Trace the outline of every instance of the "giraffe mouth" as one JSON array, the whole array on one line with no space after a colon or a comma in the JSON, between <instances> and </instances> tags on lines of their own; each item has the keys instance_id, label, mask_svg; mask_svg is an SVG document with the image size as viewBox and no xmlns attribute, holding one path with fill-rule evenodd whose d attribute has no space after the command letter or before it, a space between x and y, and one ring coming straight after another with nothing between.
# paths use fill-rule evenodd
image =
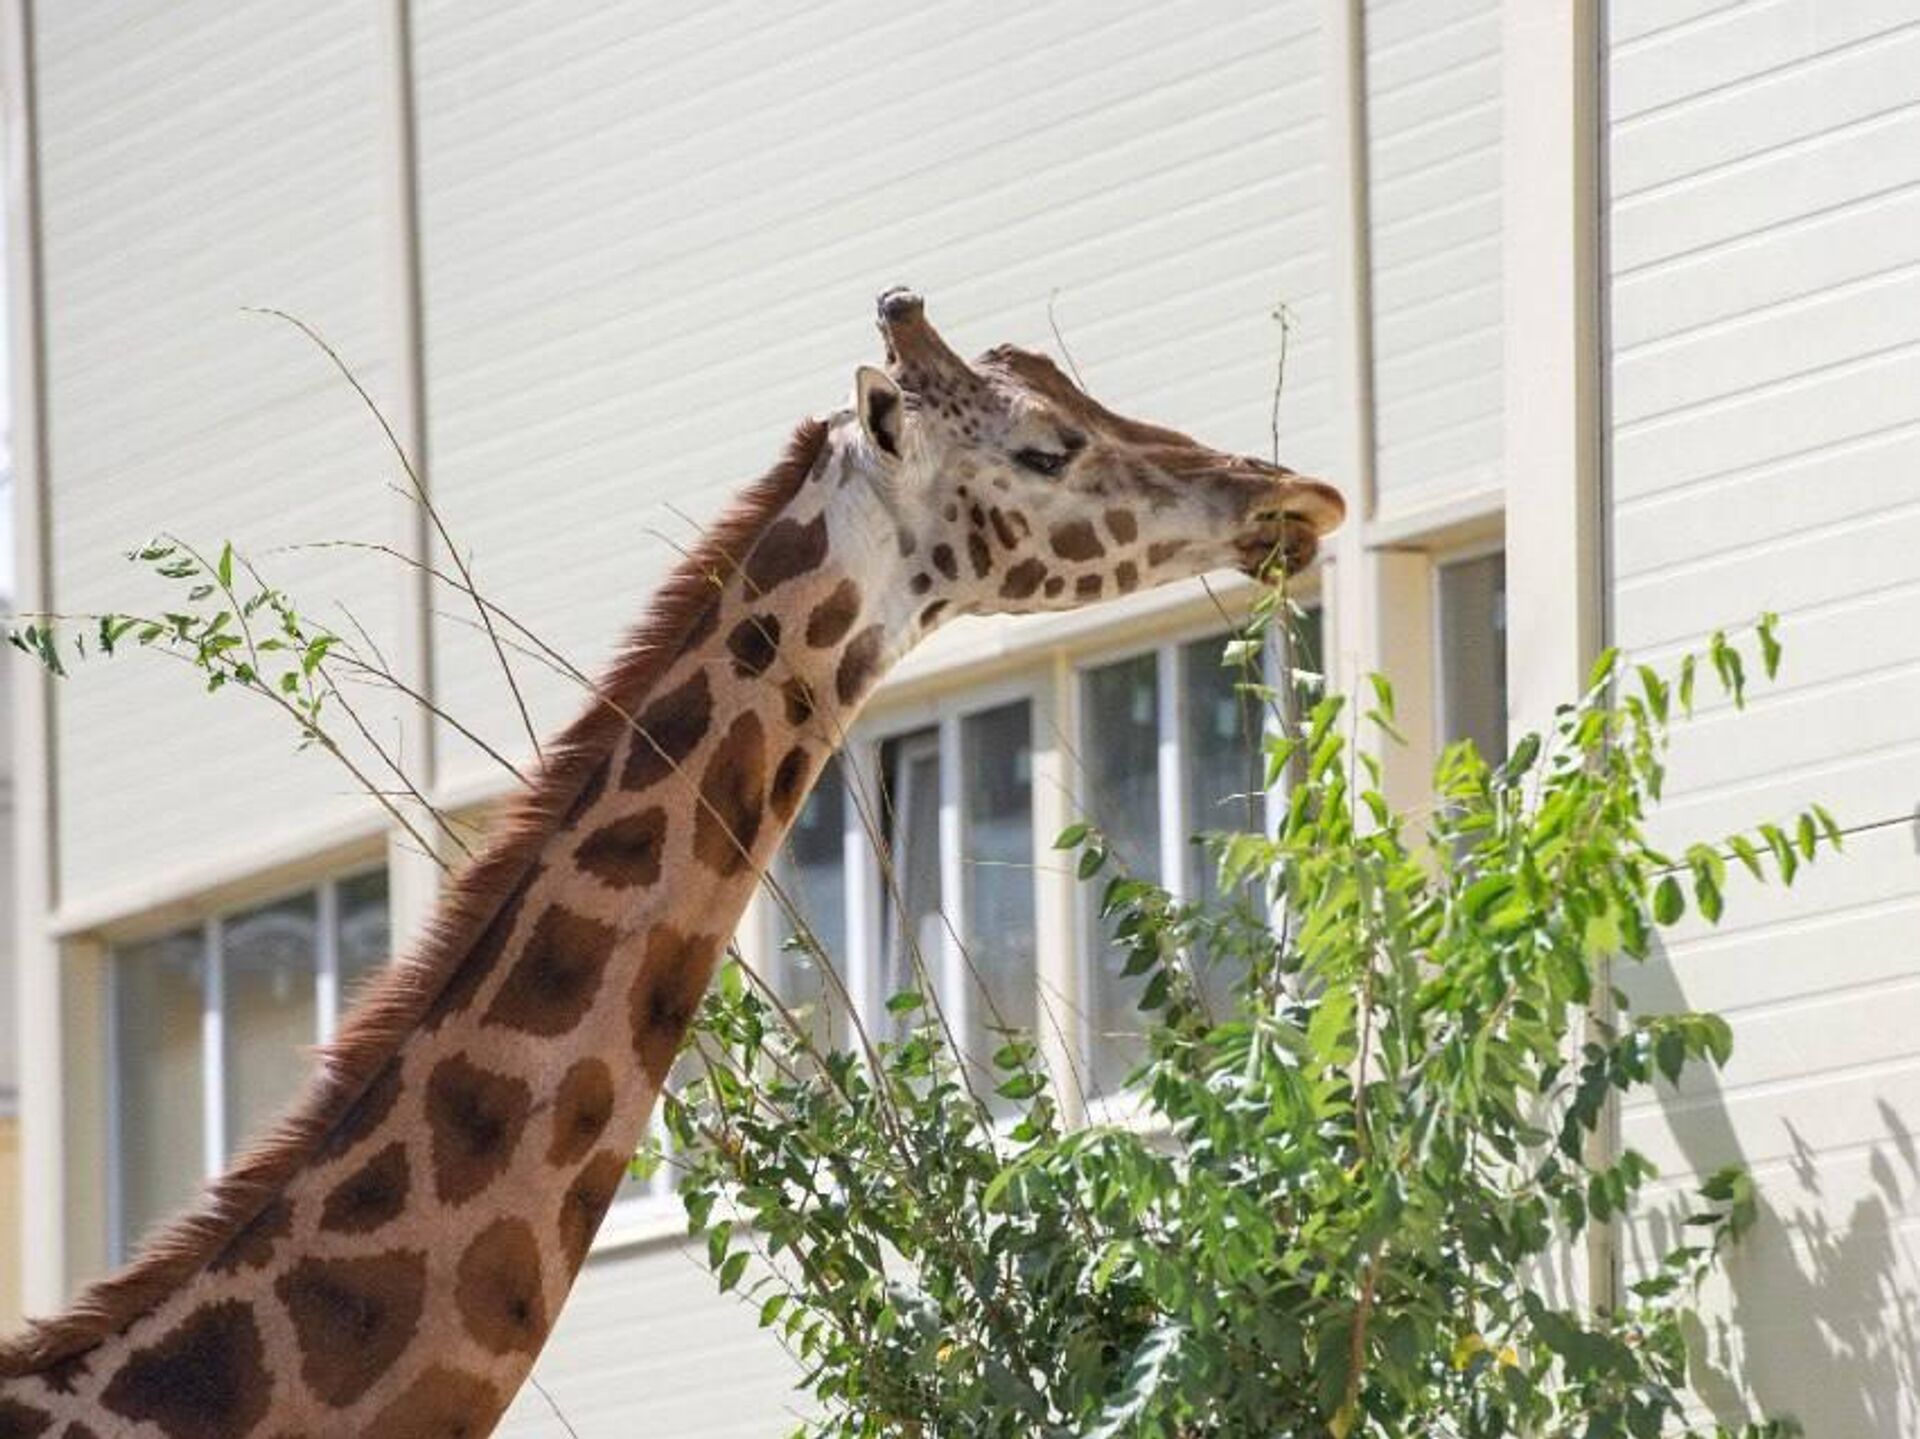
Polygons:
<instances>
[{"instance_id":1,"label":"giraffe mouth","mask_svg":"<svg viewBox=\"0 0 1920 1439\"><path fill-rule=\"evenodd\" d=\"M1295 576L1309 567L1317 556L1321 536L1337 528L1344 518L1345 503L1337 490L1321 481L1286 472L1275 475L1269 470L1266 490L1249 515L1243 532L1234 544L1237 563L1243 572L1255 578L1271 577L1276 571Z\"/></svg>"},{"instance_id":2,"label":"giraffe mouth","mask_svg":"<svg viewBox=\"0 0 1920 1439\"><path fill-rule=\"evenodd\" d=\"M1310 522L1283 516L1262 519L1234 544L1237 565L1243 573L1254 579L1269 579L1281 574L1288 576L1298 575L1312 564L1318 553L1319 534Z\"/></svg>"}]
</instances>

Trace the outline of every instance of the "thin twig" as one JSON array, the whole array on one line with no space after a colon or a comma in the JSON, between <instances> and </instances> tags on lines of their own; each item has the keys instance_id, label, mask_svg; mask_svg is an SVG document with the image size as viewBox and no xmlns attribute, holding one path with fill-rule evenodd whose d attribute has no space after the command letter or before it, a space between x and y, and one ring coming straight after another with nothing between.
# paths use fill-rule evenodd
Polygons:
<instances>
[{"instance_id":1,"label":"thin twig","mask_svg":"<svg viewBox=\"0 0 1920 1439\"><path fill-rule=\"evenodd\" d=\"M375 400L337 350L307 322L283 310L271 307L244 307L254 312L274 317L294 326L322 351L351 386L382 429L411 486L413 500L426 513L449 556L462 577L469 595L475 592L469 563L463 558L409 454ZM494 631L488 610L475 598L481 622L494 646L495 655L536 759L545 760L541 745L525 699Z\"/></svg>"},{"instance_id":2,"label":"thin twig","mask_svg":"<svg viewBox=\"0 0 1920 1439\"><path fill-rule=\"evenodd\" d=\"M1047 313L1049 324L1056 342L1076 382L1083 391L1086 387L1080 371L1056 319L1055 304L1060 291L1059 286L1050 292L1047 304Z\"/></svg>"}]
</instances>

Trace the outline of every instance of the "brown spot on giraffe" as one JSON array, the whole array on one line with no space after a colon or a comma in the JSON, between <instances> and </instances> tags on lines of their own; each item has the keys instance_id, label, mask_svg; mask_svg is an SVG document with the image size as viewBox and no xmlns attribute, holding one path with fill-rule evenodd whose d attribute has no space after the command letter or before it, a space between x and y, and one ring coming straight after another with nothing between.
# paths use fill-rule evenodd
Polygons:
<instances>
[{"instance_id":1,"label":"brown spot on giraffe","mask_svg":"<svg viewBox=\"0 0 1920 1439\"><path fill-rule=\"evenodd\" d=\"M548 1164L562 1166L576 1162L593 1148L611 1121L615 1103L614 1083L611 1068L601 1059L588 1057L579 1060L566 1072L556 1093L553 1109L553 1132L546 1156Z\"/></svg>"},{"instance_id":2,"label":"brown spot on giraffe","mask_svg":"<svg viewBox=\"0 0 1920 1439\"><path fill-rule=\"evenodd\" d=\"M396 1140L376 1153L329 1192L323 1202L318 1226L322 1231L355 1234L370 1233L397 1218L403 1212L410 1190L411 1174L405 1142Z\"/></svg>"},{"instance_id":3,"label":"brown spot on giraffe","mask_svg":"<svg viewBox=\"0 0 1920 1439\"><path fill-rule=\"evenodd\" d=\"M304 1259L275 1283L274 1290L292 1321L301 1354L300 1378L322 1402L339 1409L355 1402L401 1357L418 1332L427 1290L426 1254L416 1250L394 1250L362 1257Z\"/></svg>"},{"instance_id":4,"label":"brown spot on giraffe","mask_svg":"<svg viewBox=\"0 0 1920 1439\"><path fill-rule=\"evenodd\" d=\"M529 867L513 887L464 960L454 971L430 1008L423 1022L428 1030L437 1030L448 1017L465 1011L495 968L517 928L528 894L543 876L546 867L536 864Z\"/></svg>"},{"instance_id":5,"label":"brown spot on giraffe","mask_svg":"<svg viewBox=\"0 0 1920 1439\"><path fill-rule=\"evenodd\" d=\"M787 750L776 769L769 791L769 805L777 821L784 823L792 817L805 790L811 771L811 756L806 746L797 744Z\"/></svg>"},{"instance_id":6,"label":"brown spot on giraffe","mask_svg":"<svg viewBox=\"0 0 1920 1439\"><path fill-rule=\"evenodd\" d=\"M12 1399L0 1398L0 1439L38 1439L49 1430L54 1422L53 1416L45 1410Z\"/></svg>"},{"instance_id":7,"label":"brown spot on giraffe","mask_svg":"<svg viewBox=\"0 0 1920 1439\"><path fill-rule=\"evenodd\" d=\"M1116 567L1115 580L1118 592L1122 594L1131 593L1138 585L1138 567L1131 561L1123 561Z\"/></svg>"},{"instance_id":8,"label":"brown spot on giraffe","mask_svg":"<svg viewBox=\"0 0 1920 1439\"><path fill-rule=\"evenodd\" d=\"M984 535L977 531L969 532L967 539L969 558L976 578L984 577L992 568L992 556Z\"/></svg>"},{"instance_id":9,"label":"brown spot on giraffe","mask_svg":"<svg viewBox=\"0 0 1920 1439\"><path fill-rule=\"evenodd\" d=\"M524 1080L475 1066L463 1050L440 1061L427 1081L425 1114L430 1136L429 1150L437 1197L444 1203L458 1206L481 1192L508 1167L533 1103L530 1089Z\"/></svg>"},{"instance_id":10,"label":"brown spot on giraffe","mask_svg":"<svg viewBox=\"0 0 1920 1439\"><path fill-rule=\"evenodd\" d=\"M933 563L942 576L950 581L958 579L958 563L953 549L944 542L934 546L930 554Z\"/></svg>"},{"instance_id":11,"label":"brown spot on giraffe","mask_svg":"<svg viewBox=\"0 0 1920 1439\"><path fill-rule=\"evenodd\" d=\"M506 1406L506 1400L492 1382L477 1375L437 1363L423 1370L402 1393L380 1410L362 1434L361 1439L486 1439Z\"/></svg>"},{"instance_id":12,"label":"brown spot on giraffe","mask_svg":"<svg viewBox=\"0 0 1920 1439\"><path fill-rule=\"evenodd\" d=\"M1187 548L1187 542L1182 540L1167 540L1150 543L1147 552L1147 561L1150 566L1157 567L1165 563Z\"/></svg>"},{"instance_id":13,"label":"brown spot on giraffe","mask_svg":"<svg viewBox=\"0 0 1920 1439\"><path fill-rule=\"evenodd\" d=\"M1052 550L1063 559L1078 562L1094 560L1105 556L1106 550L1090 521L1078 519L1057 524L1050 528L1048 538Z\"/></svg>"},{"instance_id":14,"label":"brown spot on giraffe","mask_svg":"<svg viewBox=\"0 0 1920 1439\"><path fill-rule=\"evenodd\" d=\"M68 1425L66 1429L62 1431L61 1439L101 1439L96 1431L83 1423L73 1422Z\"/></svg>"},{"instance_id":15,"label":"brown spot on giraffe","mask_svg":"<svg viewBox=\"0 0 1920 1439\"><path fill-rule=\"evenodd\" d=\"M609 822L584 839L573 853L578 867L610 887L619 890L654 884L659 878L667 825L666 810L657 804Z\"/></svg>"},{"instance_id":16,"label":"brown spot on giraffe","mask_svg":"<svg viewBox=\"0 0 1920 1439\"><path fill-rule=\"evenodd\" d=\"M883 625L875 624L862 630L848 644L842 655L836 670L836 695L843 706L851 704L862 695L877 676L885 639L885 631Z\"/></svg>"},{"instance_id":17,"label":"brown spot on giraffe","mask_svg":"<svg viewBox=\"0 0 1920 1439\"><path fill-rule=\"evenodd\" d=\"M571 829L594 806L605 791L611 772L611 756L603 756L588 772L578 792L562 816L561 825L562 830Z\"/></svg>"},{"instance_id":18,"label":"brown spot on giraffe","mask_svg":"<svg viewBox=\"0 0 1920 1439\"><path fill-rule=\"evenodd\" d=\"M680 642L680 653L687 653L702 647L717 628L721 606L718 599L714 598L701 605L693 617L688 629Z\"/></svg>"},{"instance_id":19,"label":"brown spot on giraffe","mask_svg":"<svg viewBox=\"0 0 1920 1439\"><path fill-rule=\"evenodd\" d=\"M806 637L808 645L817 649L830 647L839 643L851 628L859 613L861 598L860 588L851 578L840 582L831 593L814 608L807 622Z\"/></svg>"},{"instance_id":20,"label":"brown spot on giraffe","mask_svg":"<svg viewBox=\"0 0 1920 1439\"><path fill-rule=\"evenodd\" d=\"M53 1363L40 1372L40 1377L49 1390L57 1394L74 1393L80 1379L92 1372L88 1354L82 1353L67 1356Z\"/></svg>"},{"instance_id":21,"label":"brown spot on giraffe","mask_svg":"<svg viewBox=\"0 0 1920 1439\"><path fill-rule=\"evenodd\" d=\"M750 593L763 596L789 580L817 569L826 558L828 547L827 519L824 512L807 522L784 518L774 521L766 530L745 561L744 574Z\"/></svg>"},{"instance_id":22,"label":"brown spot on giraffe","mask_svg":"<svg viewBox=\"0 0 1920 1439\"><path fill-rule=\"evenodd\" d=\"M483 1016L481 1021L551 1038L575 1028L592 1004L619 936L615 928L553 903L545 908Z\"/></svg>"},{"instance_id":23,"label":"brown spot on giraffe","mask_svg":"<svg viewBox=\"0 0 1920 1439\"><path fill-rule=\"evenodd\" d=\"M286 1237L292 1231L293 1205L282 1195L269 1202L237 1232L218 1256L210 1262L209 1268L215 1273L230 1274L263 1268L272 1261L276 1241Z\"/></svg>"},{"instance_id":24,"label":"brown spot on giraffe","mask_svg":"<svg viewBox=\"0 0 1920 1439\"><path fill-rule=\"evenodd\" d=\"M704 669L697 669L686 681L648 705L640 712L629 740L629 749L620 783L627 790L643 790L676 771L708 732L712 717L712 696L710 682Z\"/></svg>"},{"instance_id":25,"label":"brown spot on giraffe","mask_svg":"<svg viewBox=\"0 0 1920 1439\"><path fill-rule=\"evenodd\" d=\"M705 992L723 942L714 934L689 934L669 924L660 924L649 935L645 955L630 995L629 1007L634 1046L644 1072L657 1088L664 1083L683 1036Z\"/></svg>"},{"instance_id":26,"label":"brown spot on giraffe","mask_svg":"<svg viewBox=\"0 0 1920 1439\"><path fill-rule=\"evenodd\" d=\"M794 729L803 726L813 717L816 707L812 687L803 679L795 677L783 682L781 692L786 720Z\"/></svg>"},{"instance_id":27,"label":"brown spot on giraffe","mask_svg":"<svg viewBox=\"0 0 1920 1439\"><path fill-rule=\"evenodd\" d=\"M707 761L700 785L700 800L695 816L693 847L696 857L710 869L725 877L746 869L761 826L767 766L765 728L757 712L749 709L737 716Z\"/></svg>"},{"instance_id":28,"label":"brown spot on giraffe","mask_svg":"<svg viewBox=\"0 0 1920 1439\"><path fill-rule=\"evenodd\" d=\"M911 593L917 596L926 594L932 587L933 583L932 577L924 572L915 574L909 582L909 589Z\"/></svg>"},{"instance_id":29,"label":"brown spot on giraffe","mask_svg":"<svg viewBox=\"0 0 1920 1439\"><path fill-rule=\"evenodd\" d=\"M628 1160L617 1152L601 1151L583 1168L563 1197L558 1223L561 1250L571 1272L576 1272L585 1260L593 1239L627 1172Z\"/></svg>"},{"instance_id":30,"label":"brown spot on giraffe","mask_svg":"<svg viewBox=\"0 0 1920 1439\"><path fill-rule=\"evenodd\" d=\"M778 655L782 624L777 617L769 614L748 617L737 624L728 636L727 647L733 658L734 675L741 678L752 678L764 672Z\"/></svg>"},{"instance_id":31,"label":"brown spot on giraffe","mask_svg":"<svg viewBox=\"0 0 1920 1439\"><path fill-rule=\"evenodd\" d=\"M1065 577L1053 575L1047 578L1043 587L1044 595L1048 598L1054 598L1058 596L1064 591L1066 584Z\"/></svg>"},{"instance_id":32,"label":"brown spot on giraffe","mask_svg":"<svg viewBox=\"0 0 1920 1439\"><path fill-rule=\"evenodd\" d=\"M1138 536L1138 525L1135 517L1130 510L1117 508L1108 510L1104 516L1107 529L1117 543L1132 544Z\"/></svg>"},{"instance_id":33,"label":"brown spot on giraffe","mask_svg":"<svg viewBox=\"0 0 1920 1439\"><path fill-rule=\"evenodd\" d=\"M923 608L918 618L920 624L923 628L930 627L948 607L949 602L943 599L934 601Z\"/></svg>"},{"instance_id":34,"label":"brown spot on giraffe","mask_svg":"<svg viewBox=\"0 0 1920 1439\"><path fill-rule=\"evenodd\" d=\"M391 1111L402 1088L401 1069L397 1058L383 1066L321 1144L318 1155L324 1160L345 1155L375 1131Z\"/></svg>"},{"instance_id":35,"label":"brown spot on giraffe","mask_svg":"<svg viewBox=\"0 0 1920 1439\"><path fill-rule=\"evenodd\" d=\"M996 506L989 510L989 519L995 535L1002 547L1010 550L1017 545L1019 537L1005 512Z\"/></svg>"},{"instance_id":36,"label":"brown spot on giraffe","mask_svg":"<svg viewBox=\"0 0 1920 1439\"><path fill-rule=\"evenodd\" d=\"M268 1413L275 1381L266 1369L264 1346L250 1305L233 1298L200 1306L153 1344L136 1349L106 1384L100 1399L107 1410L131 1422L150 1424L168 1439L244 1439Z\"/></svg>"},{"instance_id":37,"label":"brown spot on giraffe","mask_svg":"<svg viewBox=\"0 0 1920 1439\"><path fill-rule=\"evenodd\" d=\"M1080 600L1090 600L1098 598L1103 588L1104 580L1098 572L1081 575L1075 582L1075 597Z\"/></svg>"},{"instance_id":38,"label":"brown spot on giraffe","mask_svg":"<svg viewBox=\"0 0 1920 1439\"><path fill-rule=\"evenodd\" d=\"M494 1354L534 1354L538 1349L549 1327L543 1290L539 1242L526 1219L507 1215L492 1222L476 1236L458 1260L454 1298L467 1333Z\"/></svg>"},{"instance_id":39,"label":"brown spot on giraffe","mask_svg":"<svg viewBox=\"0 0 1920 1439\"><path fill-rule=\"evenodd\" d=\"M1046 566L1037 558L1029 557L1010 567L1004 574L1000 591L1001 597L1018 600L1028 598L1037 591L1046 575Z\"/></svg>"}]
</instances>

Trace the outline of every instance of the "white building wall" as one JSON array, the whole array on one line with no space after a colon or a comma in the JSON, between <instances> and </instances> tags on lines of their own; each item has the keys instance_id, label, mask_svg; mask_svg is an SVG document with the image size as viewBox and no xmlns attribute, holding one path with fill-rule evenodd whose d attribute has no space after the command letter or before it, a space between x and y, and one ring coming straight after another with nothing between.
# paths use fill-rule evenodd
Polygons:
<instances>
[{"instance_id":1,"label":"white building wall","mask_svg":"<svg viewBox=\"0 0 1920 1439\"><path fill-rule=\"evenodd\" d=\"M603 656L681 545L731 490L769 465L797 420L843 403L856 365L877 358L872 298L892 282L923 288L937 324L964 350L1005 342L1052 346L1047 301L1088 384L1110 404L1265 454L1283 300L1298 318L1281 418L1286 461L1308 470L1328 462L1324 99L1319 0L1295 0L1232 11L1190 0L995 8L717 5L675 10L427 1L416 14L430 423L435 482L459 542L473 549L481 584L586 665ZM515 733L487 647L456 616L436 629L444 702L509 744ZM523 667L543 726L579 703L570 684ZM454 748L448 782L485 771Z\"/></svg>"},{"instance_id":2,"label":"white building wall","mask_svg":"<svg viewBox=\"0 0 1920 1439\"><path fill-rule=\"evenodd\" d=\"M284 324L241 309L272 304L323 330L380 394L386 383L378 59L372 6L310 6L294 0L151 0L131 5L35 5L42 208L40 246L46 288L45 445L51 467L51 588L55 607L68 612L155 608L181 598L122 558L164 529L214 553L232 536L294 594L341 601L387 644L398 580L385 564L340 552L294 556L273 551L296 541L388 538L390 473L374 425L321 355ZM365 812L324 758L290 759L295 730L245 703L208 699L162 659L139 657L85 665L54 691L60 846L58 888L66 903L93 904L128 886L164 891L164 869L311 839L317 829ZM321 622L344 628L341 611L330 608Z\"/></svg>"},{"instance_id":3,"label":"white building wall","mask_svg":"<svg viewBox=\"0 0 1920 1439\"><path fill-rule=\"evenodd\" d=\"M719 1439L774 1439L792 1432L802 1414L794 1388L801 1371L785 1354L775 1333L757 1327L757 1308L735 1295L717 1296L702 1256L678 1242L669 1241L597 1254L583 1270L537 1369L539 1388L525 1387L497 1430L500 1439L574 1439L644 1433Z\"/></svg>"},{"instance_id":4,"label":"white building wall","mask_svg":"<svg viewBox=\"0 0 1920 1439\"><path fill-rule=\"evenodd\" d=\"M1366 0L1363 13L1376 488L1384 517L1427 504L1486 495L1498 507L1503 440L1501 0Z\"/></svg>"},{"instance_id":5,"label":"white building wall","mask_svg":"<svg viewBox=\"0 0 1920 1439\"><path fill-rule=\"evenodd\" d=\"M1738 1045L1730 1068L1626 1111L1623 1137L1658 1162L1676 1188L1729 1161L1751 1166L1762 1194L1762 1223L1715 1294L1708 1346L1721 1374L1733 1358L1746 1387L1708 1374L1704 1394L1722 1417L1754 1404L1797 1415L1821 1439L1865 1439L1920 1430L1920 1268L1914 1260L1920 1213L1920 863L1914 813L1920 787L1920 305L1920 7L1911 0L1761 0L1733 6L1618 0L1609 7L1608 126L1611 371L1611 593L1614 636L1638 658L1669 661L1717 627L1744 626L1766 607L1781 612L1786 666L1741 716L1716 703L1679 737L1661 833L1696 839L1824 801L1845 826L1893 823L1850 840L1847 859L1816 866L1789 894L1736 892L1721 930L1686 929L1660 964L1629 978L1641 1003L1719 1009L1733 1021ZM1656 1222L1631 1238L1634 1261L1672 1234Z\"/></svg>"}]
</instances>

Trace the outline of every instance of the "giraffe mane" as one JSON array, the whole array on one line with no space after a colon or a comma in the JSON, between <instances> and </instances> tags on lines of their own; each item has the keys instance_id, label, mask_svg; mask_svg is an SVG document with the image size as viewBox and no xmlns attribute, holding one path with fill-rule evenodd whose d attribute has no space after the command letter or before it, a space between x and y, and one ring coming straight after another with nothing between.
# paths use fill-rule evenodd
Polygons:
<instances>
[{"instance_id":1,"label":"giraffe mane","mask_svg":"<svg viewBox=\"0 0 1920 1439\"><path fill-rule=\"evenodd\" d=\"M771 520L785 508L820 461L829 431L825 420L803 420L776 466L744 492L672 569L602 681L589 708L551 745L532 785L517 799L497 835L447 888L423 937L364 990L338 1035L322 1047L300 1097L275 1126L208 1185L198 1208L163 1225L142 1242L137 1258L116 1273L87 1287L63 1314L30 1322L22 1332L0 1342L0 1379L35 1374L75 1358L123 1330L242 1237L346 1116L445 989L639 708L639 704L720 599L720 583L740 566Z\"/></svg>"}]
</instances>

